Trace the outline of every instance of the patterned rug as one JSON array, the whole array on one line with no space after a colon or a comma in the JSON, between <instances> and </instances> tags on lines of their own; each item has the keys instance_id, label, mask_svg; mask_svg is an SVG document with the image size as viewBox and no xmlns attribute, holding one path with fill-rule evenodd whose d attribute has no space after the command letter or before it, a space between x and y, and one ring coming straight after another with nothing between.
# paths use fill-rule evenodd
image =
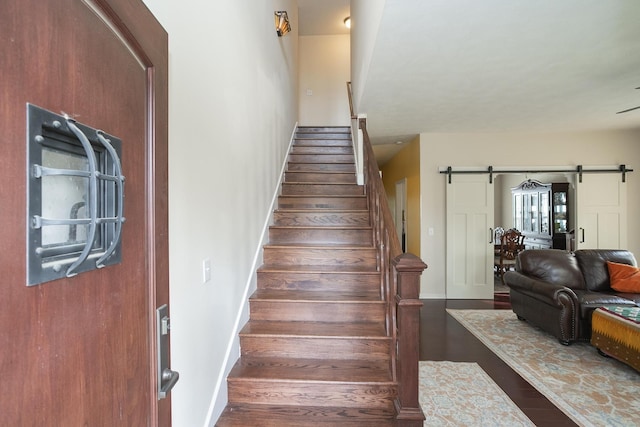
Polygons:
<instances>
[{"instance_id":1,"label":"patterned rug","mask_svg":"<svg viewBox=\"0 0 640 427\"><path fill-rule=\"evenodd\" d=\"M420 386L419 394L420 404L426 417L424 426L477 426L481 427L496 426L535 426L515 404L489 376L475 363L450 362L442 361L420 361Z\"/></svg>"},{"instance_id":2,"label":"patterned rug","mask_svg":"<svg viewBox=\"0 0 640 427\"><path fill-rule=\"evenodd\" d=\"M640 426L640 374L631 368L613 359L603 357L588 343L574 343L569 346L563 346L552 336L525 322L517 320L516 316L511 310L446 310L450 314L512 368L580 426Z\"/></svg>"}]
</instances>

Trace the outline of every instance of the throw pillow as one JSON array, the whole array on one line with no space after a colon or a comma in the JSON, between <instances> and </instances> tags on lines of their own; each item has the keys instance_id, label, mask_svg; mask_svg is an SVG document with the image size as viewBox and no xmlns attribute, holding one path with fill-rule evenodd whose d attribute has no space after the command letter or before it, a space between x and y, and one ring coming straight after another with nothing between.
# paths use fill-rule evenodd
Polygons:
<instances>
[{"instance_id":1,"label":"throw pillow","mask_svg":"<svg viewBox=\"0 0 640 427\"><path fill-rule=\"evenodd\" d=\"M610 277L610 284L611 288L619 292L634 293L640 293L640 269L630 265L607 261L607 265Z\"/></svg>"}]
</instances>

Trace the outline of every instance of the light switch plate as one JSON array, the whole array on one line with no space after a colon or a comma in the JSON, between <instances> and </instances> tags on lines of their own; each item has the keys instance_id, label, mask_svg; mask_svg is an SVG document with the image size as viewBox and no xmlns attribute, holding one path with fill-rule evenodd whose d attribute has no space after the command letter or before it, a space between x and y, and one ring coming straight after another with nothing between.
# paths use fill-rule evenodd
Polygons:
<instances>
[{"instance_id":1,"label":"light switch plate","mask_svg":"<svg viewBox=\"0 0 640 427\"><path fill-rule=\"evenodd\" d=\"M211 279L211 263L210 259L205 259L202 264L203 268L202 273L203 271L203 283L208 283Z\"/></svg>"}]
</instances>

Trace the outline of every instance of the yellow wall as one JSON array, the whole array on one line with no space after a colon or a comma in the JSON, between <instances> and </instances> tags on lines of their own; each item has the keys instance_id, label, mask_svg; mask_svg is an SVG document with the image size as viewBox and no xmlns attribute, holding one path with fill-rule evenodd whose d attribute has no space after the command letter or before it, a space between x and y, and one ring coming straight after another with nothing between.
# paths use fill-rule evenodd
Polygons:
<instances>
[{"instance_id":1,"label":"yellow wall","mask_svg":"<svg viewBox=\"0 0 640 427\"><path fill-rule=\"evenodd\" d=\"M420 137L418 136L408 144L389 161L381 167L382 173L383 181L392 214L395 213L395 206L396 196L395 191L396 183L405 178L407 182L407 201L406 224L407 252L420 256L420 180Z\"/></svg>"}]
</instances>

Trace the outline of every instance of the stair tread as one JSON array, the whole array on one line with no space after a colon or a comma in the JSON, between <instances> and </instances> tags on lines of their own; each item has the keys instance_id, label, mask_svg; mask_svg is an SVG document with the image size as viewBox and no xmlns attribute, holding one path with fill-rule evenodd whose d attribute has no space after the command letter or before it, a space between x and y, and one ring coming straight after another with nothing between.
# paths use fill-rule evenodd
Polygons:
<instances>
[{"instance_id":1,"label":"stair tread","mask_svg":"<svg viewBox=\"0 0 640 427\"><path fill-rule=\"evenodd\" d=\"M273 358L268 357L242 357L236 363L229 374L228 381L243 381L260 380L272 382L296 382L313 383L317 382L326 383L359 383L395 385L392 380L388 361L368 360L364 361L344 359L334 359L330 360L316 359Z\"/></svg>"},{"instance_id":2,"label":"stair tread","mask_svg":"<svg viewBox=\"0 0 640 427\"><path fill-rule=\"evenodd\" d=\"M294 198L315 198L322 199L327 198L346 199L350 199L354 198L365 199L368 197L365 195L357 194L359 195L299 195L293 194L295 195L281 195L281 197ZM355 184L351 184L349 185L353 185Z\"/></svg>"},{"instance_id":3,"label":"stair tread","mask_svg":"<svg viewBox=\"0 0 640 427\"><path fill-rule=\"evenodd\" d=\"M285 247L291 248L310 249L325 249L329 250L334 249L342 249L365 250L374 249L374 247L370 245L365 246L351 243L339 244L321 244L305 243L303 242L291 244L287 244L271 243L264 245L264 248L274 247L278 248Z\"/></svg>"},{"instance_id":4,"label":"stair tread","mask_svg":"<svg viewBox=\"0 0 640 427\"><path fill-rule=\"evenodd\" d=\"M324 225L271 225L270 228L273 229L280 229L285 230L289 229L293 230L306 229L318 229L322 230L327 229L333 230L333 231L342 229L349 230L370 230L373 228L370 226L366 226L335 224L330 224Z\"/></svg>"},{"instance_id":5,"label":"stair tread","mask_svg":"<svg viewBox=\"0 0 640 427\"><path fill-rule=\"evenodd\" d=\"M228 405L216 425L220 427L313 427L317 426L366 427L389 427L397 425L393 419L395 412L389 409L330 407L253 404L244 404L240 405Z\"/></svg>"},{"instance_id":6,"label":"stair tread","mask_svg":"<svg viewBox=\"0 0 640 427\"><path fill-rule=\"evenodd\" d=\"M263 246L263 249L283 249L281 248L292 249L308 250L312 249L325 251L340 250L349 250L353 251L364 250L372 250L376 248L370 243L359 244L350 242L351 243L333 243L329 244L323 243L306 243L302 242L288 243L283 243L271 242Z\"/></svg>"},{"instance_id":7,"label":"stair tread","mask_svg":"<svg viewBox=\"0 0 640 427\"><path fill-rule=\"evenodd\" d=\"M349 214L356 213L363 214L367 214L370 212L366 209L346 209L324 208L278 208L273 212L278 213L307 213L316 212L319 214L336 214L345 213Z\"/></svg>"},{"instance_id":8,"label":"stair tread","mask_svg":"<svg viewBox=\"0 0 640 427\"><path fill-rule=\"evenodd\" d=\"M374 322L363 322L359 323L347 322L310 322L300 321L296 322L284 321L260 321L250 320L243 328L239 335L263 335L284 336L307 337L326 337L335 338L342 337L350 339L359 338L382 339L386 340L391 338L387 337L384 325Z\"/></svg>"},{"instance_id":9,"label":"stair tread","mask_svg":"<svg viewBox=\"0 0 640 427\"><path fill-rule=\"evenodd\" d=\"M300 140L309 139L318 139L337 140L350 139L351 136L349 132L334 131L328 132L304 131L300 132L296 132L294 139Z\"/></svg>"},{"instance_id":10,"label":"stair tread","mask_svg":"<svg viewBox=\"0 0 640 427\"><path fill-rule=\"evenodd\" d=\"M373 269L373 270L369 267L365 267L354 265L288 265L264 264L258 268L258 271L265 272L303 273L329 273L352 274L360 275L365 274L377 275L380 273Z\"/></svg>"},{"instance_id":11,"label":"stair tread","mask_svg":"<svg viewBox=\"0 0 640 427\"><path fill-rule=\"evenodd\" d=\"M290 170L286 169L288 170L285 170L286 173L295 174L313 174L334 175L355 175L355 172L348 171L324 170L312 171Z\"/></svg>"},{"instance_id":12,"label":"stair tread","mask_svg":"<svg viewBox=\"0 0 640 427\"><path fill-rule=\"evenodd\" d=\"M291 181L289 182L284 182L284 184L291 186L306 186L313 185L320 186L318 185L333 186L350 186L362 188L364 187L355 183L332 182L327 182L305 181Z\"/></svg>"},{"instance_id":13,"label":"stair tread","mask_svg":"<svg viewBox=\"0 0 640 427\"><path fill-rule=\"evenodd\" d=\"M250 298L252 300L289 301L306 301L321 302L344 303L375 303L384 304L384 301L380 300L379 296L370 292L355 290L347 290L326 292L318 291L311 291L291 289L257 289Z\"/></svg>"},{"instance_id":14,"label":"stair tread","mask_svg":"<svg viewBox=\"0 0 640 427\"><path fill-rule=\"evenodd\" d=\"M294 139L297 141L306 141L310 140L315 141L338 141L345 142L345 145L341 145L343 146L352 147L352 140L351 135L347 134L342 134L334 133L322 135L313 135L309 133L306 133L302 135L296 135Z\"/></svg>"},{"instance_id":15,"label":"stair tread","mask_svg":"<svg viewBox=\"0 0 640 427\"><path fill-rule=\"evenodd\" d=\"M316 132L321 132L330 130L335 129L343 130L347 132L350 132L351 127L347 125L301 125L296 128L299 129L308 130L312 130Z\"/></svg>"},{"instance_id":16,"label":"stair tread","mask_svg":"<svg viewBox=\"0 0 640 427\"><path fill-rule=\"evenodd\" d=\"M308 165L319 166L323 165L328 167L337 165L333 162L328 162L324 163L315 161L297 161L293 162L289 159L287 166L287 171L298 172L324 172L347 173L355 173L355 166L353 161L349 162L341 163L339 167L344 167L345 164L350 164L353 168L353 170L329 170L323 169L308 171L310 170L300 170L298 169L294 170L290 170L289 166L293 164L295 168L296 167L304 165ZM301 154L293 154L299 156Z\"/></svg>"}]
</instances>

